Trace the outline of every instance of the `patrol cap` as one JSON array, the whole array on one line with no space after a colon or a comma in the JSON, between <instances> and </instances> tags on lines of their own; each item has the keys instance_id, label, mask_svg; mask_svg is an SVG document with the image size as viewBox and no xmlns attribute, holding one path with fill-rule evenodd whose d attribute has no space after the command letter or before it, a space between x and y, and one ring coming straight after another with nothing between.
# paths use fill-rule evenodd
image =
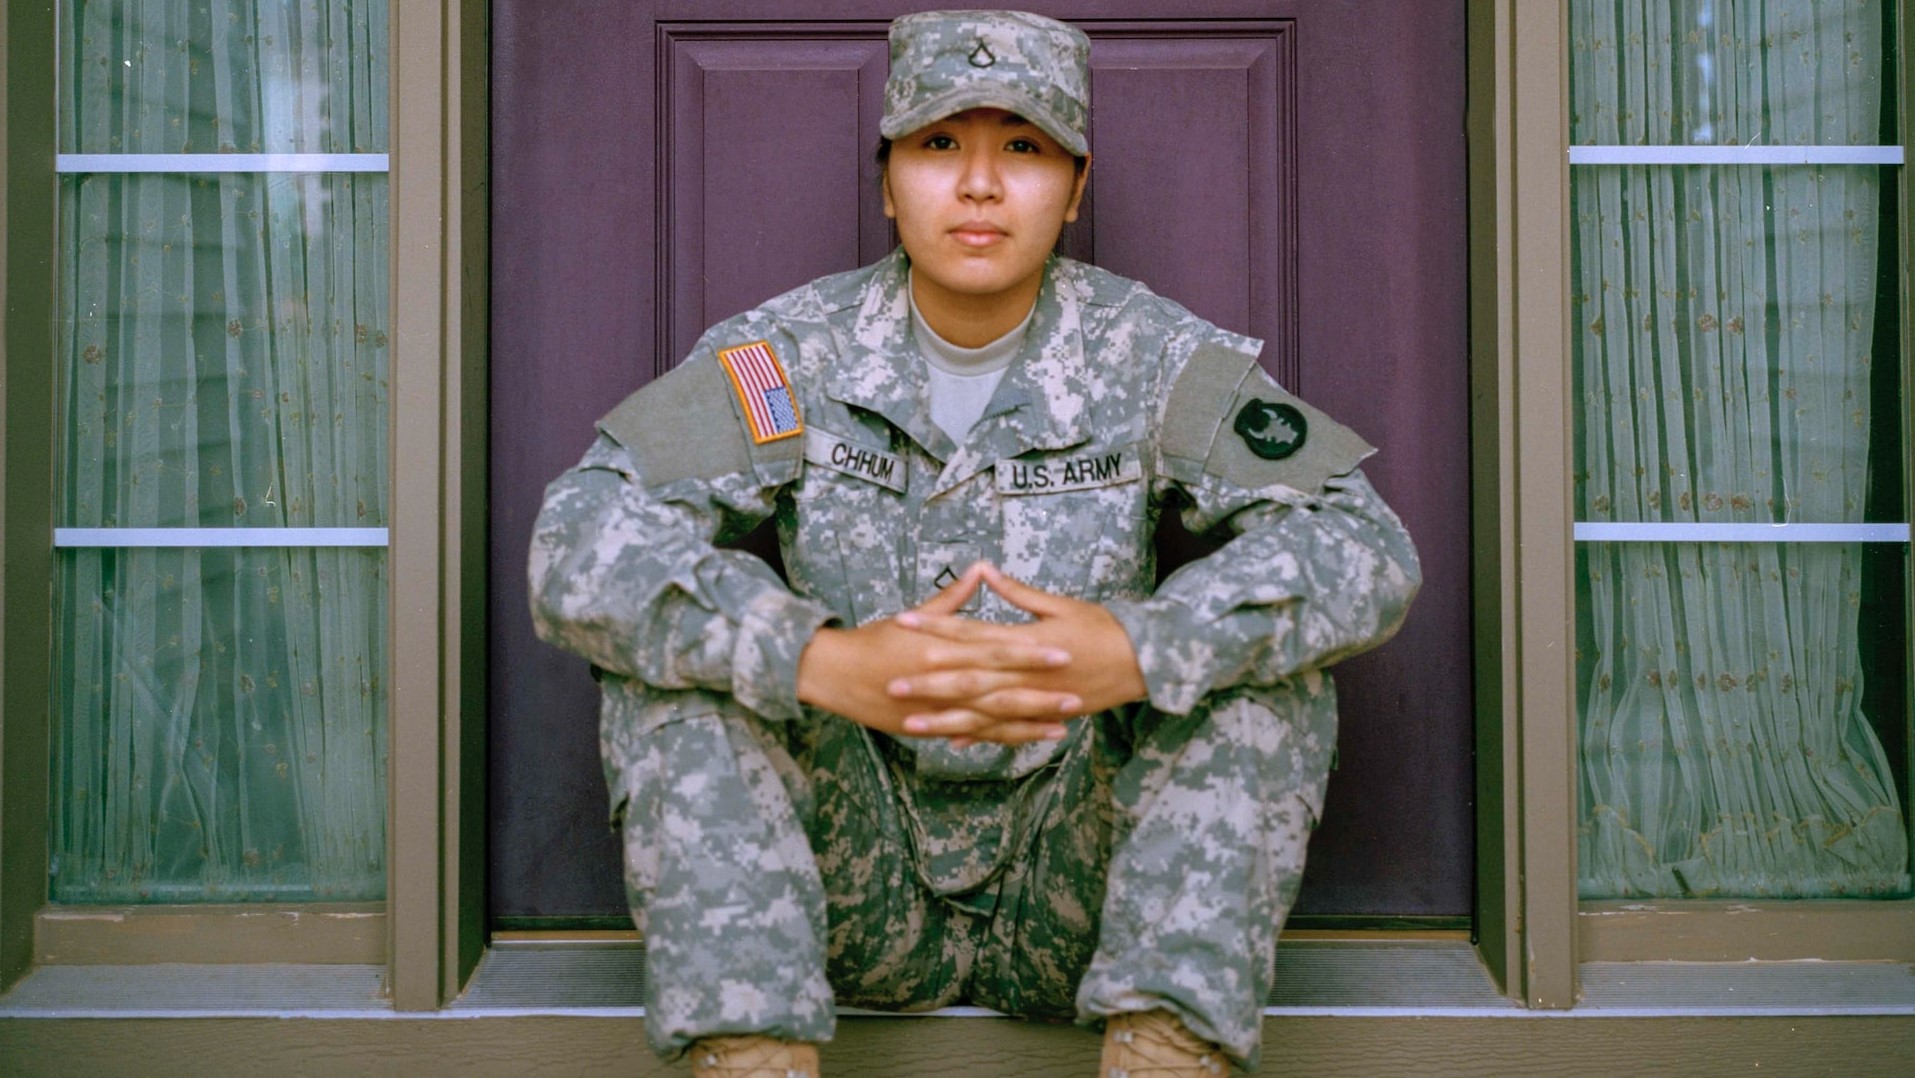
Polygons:
<instances>
[{"instance_id":1,"label":"patrol cap","mask_svg":"<svg viewBox=\"0 0 1915 1078\"><path fill-rule=\"evenodd\" d=\"M1088 37L1081 31L1058 20L1020 11L966 11L921 12L896 18L889 29L890 67L880 133L892 140L958 112L979 107L1001 108L1025 117L1076 157L1089 154L1086 132L1089 102Z\"/></svg>"}]
</instances>

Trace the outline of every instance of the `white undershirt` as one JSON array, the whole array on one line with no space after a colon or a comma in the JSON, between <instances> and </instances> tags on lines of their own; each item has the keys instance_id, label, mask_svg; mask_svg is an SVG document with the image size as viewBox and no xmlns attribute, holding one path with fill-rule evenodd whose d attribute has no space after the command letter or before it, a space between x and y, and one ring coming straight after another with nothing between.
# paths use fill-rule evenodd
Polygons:
<instances>
[{"instance_id":1,"label":"white undershirt","mask_svg":"<svg viewBox=\"0 0 1915 1078\"><path fill-rule=\"evenodd\" d=\"M1020 350L1036 307L1007 334L978 348L966 348L948 342L929 327L908 287L914 336L927 365L929 401L932 419L954 442L961 444L970 430L981 417L1002 377Z\"/></svg>"}]
</instances>

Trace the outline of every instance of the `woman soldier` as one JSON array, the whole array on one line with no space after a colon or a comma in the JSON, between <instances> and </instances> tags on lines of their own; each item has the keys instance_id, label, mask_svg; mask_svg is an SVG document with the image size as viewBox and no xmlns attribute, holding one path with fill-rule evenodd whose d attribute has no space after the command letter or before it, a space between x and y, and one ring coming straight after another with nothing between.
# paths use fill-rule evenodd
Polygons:
<instances>
[{"instance_id":1,"label":"woman soldier","mask_svg":"<svg viewBox=\"0 0 1915 1078\"><path fill-rule=\"evenodd\" d=\"M1062 224L1075 218L1087 175L1088 38L1061 22L1017 12L932 12L894 22L882 128L883 196L902 248L866 268L823 278L710 328L683 364L613 409L581 462L548 488L529 558L533 614L542 637L590 659L603 686L602 747L634 920L647 942L647 1036L662 1054L690 1051L697 1075L817 1073L816 1045L834 1032L834 1004L921 1010L966 1001L1020 1015L1104 1024L1104 1073L1212 1074L1255 1063L1278 931L1296 894L1334 743L1335 697L1324 667L1390 637L1420 583L1415 551L1399 522L1356 468L1372 448L1271 381L1254 362L1261 344L1218 328L1134 282L1052 255ZM1168 503L1191 529L1234 537L1154 587L1153 526ZM789 584L758 558L714 544L774 518Z\"/></svg>"}]
</instances>

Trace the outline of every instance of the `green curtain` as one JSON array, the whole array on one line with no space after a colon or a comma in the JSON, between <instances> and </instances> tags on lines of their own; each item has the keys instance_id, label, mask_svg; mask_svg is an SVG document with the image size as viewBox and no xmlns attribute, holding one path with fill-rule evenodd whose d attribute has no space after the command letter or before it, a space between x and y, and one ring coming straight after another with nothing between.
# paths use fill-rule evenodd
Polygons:
<instances>
[{"instance_id":1,"label":"green curtain","mask_svg":"<svg viewBox=\"0 0 1915 1078\"><path fill-rule=\"evenodd\" d=\"M1867 496L1882 175L1875 166L1578 166L1572 170L1572 300L1578 520L1601 522L1863 522ZM1581 782L1580 889L1584 897L1889 895L1909 888L1907 832L1890 765L1863 705L1861 544L1600 543L1579 545L1577 561ZM1577 0L1571 5L1572 141L1580 145L1872 145L1880 142L1885 13L1869 0Z\"/></svg>"},{"instance_id":2,"label":"green curtain","mask_svg":"<svg viewBox=\"0 0 1915 1078\"><path fill-rule=\"evenodd\" d=\"M385 889L387 590L383 549L206 547L195 549L60 549L57 574L57 678L52 897L61 902L375 900ZM63 177L61 501L58 524L87 527L385 527L388 517L388 215L383 173L93 173ZM196 0L192 3L75 2L63 11L62 150L89 154L386 152L387 7L383 0Z\"/></svg>"}]
</instances>

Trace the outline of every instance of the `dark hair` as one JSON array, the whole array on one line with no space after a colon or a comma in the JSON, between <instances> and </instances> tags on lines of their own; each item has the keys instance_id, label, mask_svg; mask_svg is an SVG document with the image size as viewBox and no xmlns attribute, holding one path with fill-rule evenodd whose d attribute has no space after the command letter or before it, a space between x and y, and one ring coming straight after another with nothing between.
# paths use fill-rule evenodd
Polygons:
<instances>
[{"instance_id":1,"label":"dark hair","mask_svg":"<svg viewBox=\"0 0 1915 1078\"><path fill-rule=\"evenodd\" d=\"M888 161L892 147L892 140L881 136L879 140L873 156L882 173L888 166ZM1088 157L1073 155L1075 173L1081 175L1087 167Z\"/></svg>"}]
</instances>

